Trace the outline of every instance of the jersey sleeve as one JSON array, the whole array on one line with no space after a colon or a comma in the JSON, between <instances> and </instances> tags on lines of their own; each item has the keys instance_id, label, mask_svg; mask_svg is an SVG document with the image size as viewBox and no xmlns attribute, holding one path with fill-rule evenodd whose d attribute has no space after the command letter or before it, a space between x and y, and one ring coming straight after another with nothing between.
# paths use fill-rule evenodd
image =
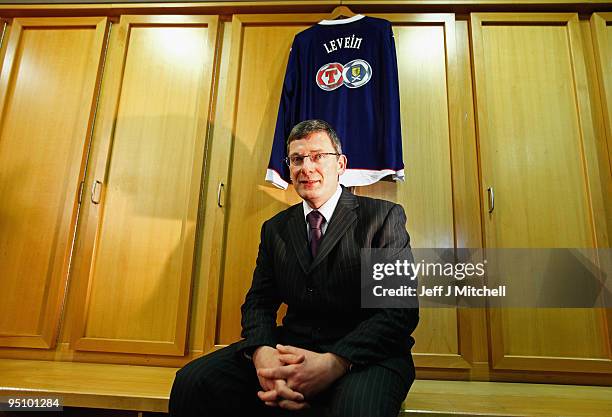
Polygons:
<instances>
[{"instance_id":1,"label":"jersey sleeve","mask_svg":"<svg viewBox=\"0 0 612 417\"><path fill-rule=\"evenodd\" d=\"M290 181L289 171L287 166L284 161L286 154L286 140L292 128L298 121L297 119L299 99L299 58L298 56L299 52L296 40L294 40L289 56L280 101L277 119L270 158L265 180L282 189L286 189Z\"/></svg>"},{"instance_id":2,"label":"jersey sleeve","mask_svg":"<svg viewBox=\"0 0 612 417\"><path fill-rule=\"evenodd\" d=\"M387 100L381 100L385 108L383 109L385 117L381 118L385 122L384 130L385 143L388 147L386 155L392 155L393 161L391 162L393 167L396 172L393 176L393 180L404 180L404 169L402 149L402 140L401 125L400 106L399 83L397 57L394 36L391 24L387 21L387 34L384 40L389 44L384 49L387 56L381 61L385 64L382 69L384 78L387 82L383 84L387 90Z\"/></svg>"}]
</instances>

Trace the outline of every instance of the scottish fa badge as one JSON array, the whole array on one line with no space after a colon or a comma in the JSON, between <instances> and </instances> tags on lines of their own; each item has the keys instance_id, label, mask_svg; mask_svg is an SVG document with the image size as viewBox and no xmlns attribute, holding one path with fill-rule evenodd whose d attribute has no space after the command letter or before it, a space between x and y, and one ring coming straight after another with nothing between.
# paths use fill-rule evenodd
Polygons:
<instances>
[{"instance_id":1,"label":"scottish fa badge","mask_svg":"<svg viewBox=\"0 0 612 417\"><path fill-rule=\"evenodd\" d=\"M351 61L344 65L343 71L343 75L344 85L350 88L357 88L362 86L366 84L371 78L372 74L372 70L368 62L364 60L360 59L356 59Z\"/></svg>"}]
</instances>

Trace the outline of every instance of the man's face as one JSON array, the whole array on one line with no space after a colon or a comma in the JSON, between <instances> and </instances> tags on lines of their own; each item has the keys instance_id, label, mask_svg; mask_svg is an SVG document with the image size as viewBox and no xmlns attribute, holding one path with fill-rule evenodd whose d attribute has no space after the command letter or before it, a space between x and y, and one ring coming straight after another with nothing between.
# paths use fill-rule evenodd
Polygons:
<instances>
[{"instance_id":1,"label":"man's face","mask_svg":"<svg viewBox=\"0 0 612 417\"><path fill-rule=\"evenodd\" d=\"M295 189L302 199L303 199L313 208L318 208L322 205L333 195L337 188L339 175L343 174L346 168L347 159L343 154L339 157L332 155L328 155L321 158L318 163L313 162L310 158L304 158L302 165L298 166L291 165L290 170L291 178ZM302 156L320 153L336 153L331 140L325 131L312 133L304 139L295 140L289 144L289 156L298 155Z\"/></svg>"}]
</instances>

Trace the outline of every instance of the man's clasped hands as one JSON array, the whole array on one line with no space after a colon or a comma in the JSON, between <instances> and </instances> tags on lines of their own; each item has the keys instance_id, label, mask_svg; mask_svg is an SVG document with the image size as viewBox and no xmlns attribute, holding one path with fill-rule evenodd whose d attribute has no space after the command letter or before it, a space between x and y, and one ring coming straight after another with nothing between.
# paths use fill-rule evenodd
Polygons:
<instances>
[{"instance_id":1,"label":"man's clasped hands","mask_svg":"<svg viewBox=\"0 0 612 417\"><path fill-rule=\"evenodd\" d=\"M290 410L298 410L309 407L308 399L328 388L333 382L345 374L349 368L349 362L345 359L332 353L319 353L296 347L277 344L275 349L269 346L261 346L254 351L253 360L262 390L258 392L258 396L267 406L284 408Z\"/></svg>"}]
</instances>

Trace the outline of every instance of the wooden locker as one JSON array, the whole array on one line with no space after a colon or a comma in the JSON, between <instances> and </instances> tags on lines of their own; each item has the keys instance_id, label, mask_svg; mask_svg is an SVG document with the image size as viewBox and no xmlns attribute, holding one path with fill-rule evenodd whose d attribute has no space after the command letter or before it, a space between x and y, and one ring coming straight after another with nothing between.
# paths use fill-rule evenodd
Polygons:
<instances>
[{"instance_id":1,"label":"wooden locker","mask_svg":"<svg viewBox=\"0 0 612 417\"><path fill-rule=\"evenodd\" d=\"M87 194L83 214L83 227L79 236L71 291L70 330L71 348L77 350L182 356L186 353L197 224L210 113L212 81L215 61L218 17L214 16L126 16L113 26L91 161L92 168L87 180Z\"/></svg>"},{"instance_id":2,"label":"wooden locker","mask_svg":"<svg viewBox=\"0 0 612 417\"><path fill-rule=\"evenodd\" d=\"M0 346L50 348L55 345L66 290L71 252L79 202L79 186L83 178L97 93L107 21L105 17L81 17L77 18L17 18L12 21L10 33L5 34L6 47L0 82L0 291L4 295L0 307Z\"/></svg>"},{"instance_id":3,"label":"wooden locker","mask_svg":"<svg viewBox=\"0 0 612 417\"><path fill-rule=\"evenodd\" d=\"M591 106L588 94L585 61L577 14L472 14L472 30L481 171L485 246L489 248L582 248L609 247L606 217L602 214L606 203L605 189L609 184L609 177L600 175ZM605 310L590 308L494 308L489 311L491 366L494 371L542 371L604 373L612 372L610 352L609 315ZM488 213L488 187L494 188L494 212Z\"/></svg>"}]
</instances>

